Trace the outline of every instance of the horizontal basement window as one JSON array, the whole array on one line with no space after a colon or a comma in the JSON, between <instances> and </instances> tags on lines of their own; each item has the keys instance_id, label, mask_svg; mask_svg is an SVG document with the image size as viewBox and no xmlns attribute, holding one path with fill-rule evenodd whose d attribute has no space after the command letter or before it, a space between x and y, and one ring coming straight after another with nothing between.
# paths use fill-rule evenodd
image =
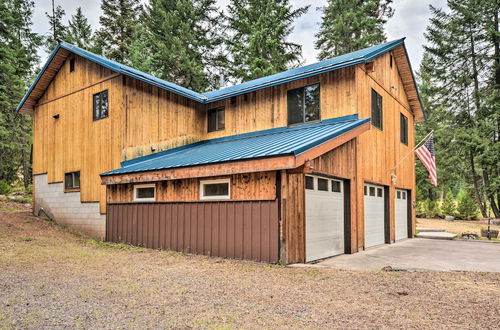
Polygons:
<instances>
[{"instance_id":1,"label":"horizontal basement window","mask_svg":"<svg viewBox=\"0 0 500 330\"><path fill-rule=\"evenodd\" d=\"M134 201L138 202L147 201L155 201L156 199L156 185L154 184L142 184L140 185L134 185Z\"/></svg>"},{"instance_id":2,"label":"horizontal basement window","mask_svg":"<svg viewBox=\"0 0 500 330\"><path fill-rule=\"evenodd\" d=\"M226 199L230 199L230 179L219 179L217 180L206 180L200 181L200 200L213 200Z\"/></svg>"}]
</instances>

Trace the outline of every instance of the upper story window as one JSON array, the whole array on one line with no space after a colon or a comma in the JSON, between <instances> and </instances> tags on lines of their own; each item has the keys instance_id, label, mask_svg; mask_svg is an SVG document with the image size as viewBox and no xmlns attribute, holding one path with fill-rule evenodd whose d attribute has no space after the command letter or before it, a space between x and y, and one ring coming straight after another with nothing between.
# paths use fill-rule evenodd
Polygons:
<instances>
[{"instance_id":1,"label":"upper story window","mask_svg":"<svg viewBox=\"0 0 500 330\"><path fill-rule=\"evenodd\" d=\"M383 107L382 96L372 89L371 96L371 119L372 125L382 130L383 128Z\"/></svg>"},{"instance_id":2,"label":"upper story window","mask_svg":"<svg viewBox=\"0 0 500 330\"><path fill-rule=\"evenodd\" d=\"M394 67L393 66L393 57L391 53L389 59L390 64L390 68Z\"/></svg>"},{"instance_id":3,"label":"upper story window","mask_svg":"<svg viewBox=\"0 0 500 330\"><path fill-rule=\"evenodd\" d=\"M76 190L80 189L80 171L77 171L73 172L65 173L65 177L64 181L65 185L65 190Z\"/></svg>"},{"instance_id":4,"label":"upper story window","mask_svg":"<svg viewBox=\"0 0 500 330\"><path fill-rule=\"evenodd\" d=\"M408 118L402 114L400 114L400 139L401 143L408 145Z\"/></svg>"},{"instance_id":5,"label":"upper story window","mask_svg":"<svg viewBox=\"0 0 500 330\"><path fill-rule=\"evenodd\" d=\"M93 95L93 119L94 121L108 117L108 111L109 107L108 102L108 90L107 90L100 92Z\"/></svg>"},{"instance_id":6,"label":"upper story window","mask_svg":"<svg viewBox=\"0 0 500 330\"><path fill-rule=\"evenodd\" d=\"M75 59L73 58L71 58L69 64L70 72L74 72L75 70Z\"/></svg>"},{"instance_id":7,"label":"upper story window","mask_svg":"<svg viewBox=\"0 0 500 330\"><path fill-rule=\"evenodd\" d=\"M155 201L156 199L156 185L154 184L142 184L138 185L134 185L134 201L140 202L143 201Z\"/></svg>"},{"instance_id":8,"label":"upper story window","mask_svg":"<svg viewBox=\"0 0 500 330\"><path fill-rule=\"evenodd\" d=\"M308 122L318 120L320 119L320 84L316 84L287 91L288 122L289 125Z\"/></svg>"},{"instance_id":9,"label":"upper story window","mask_svg":"<svg viewBox=\"0 0 500 330\"><path fill-rule=\"evenodd\" d=\"M230 179L220 179L216 180L205 180L200 182L200 199L204 200L217 199L230 199Z\"/></svg>"},{"instance_id":10,"label":"upper story window","mask_svg":"<svg viewBox=\"0 0 500 330\"><path fill-rule=\"evenodd\" d=\"M225 109L224 107L221 107L217 108L208 110L207 114L208 128L208 132L212 132L222 130L226 129L225 128Z\"/></svg>"}]
</instances>

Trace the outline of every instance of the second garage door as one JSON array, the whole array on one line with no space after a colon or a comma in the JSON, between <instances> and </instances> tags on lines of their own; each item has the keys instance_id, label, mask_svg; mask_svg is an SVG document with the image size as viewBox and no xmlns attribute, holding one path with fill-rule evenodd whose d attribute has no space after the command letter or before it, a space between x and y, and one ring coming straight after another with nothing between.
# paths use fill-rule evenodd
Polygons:
<instances>
[{"instance_id":1,"label":"second garage door","mask_svg":"<svg viewBox=\"0 0 500 330\"><path fill-rule=\"evenodd\" d=\"M364 195L365 239L365 248L380 245L385 243L385 216L384 193L384 187L376 185L365 184L364 191Z\"/></svg>"},{"instance_id":2,"label":"second garage door","mask_svg":"<svg viewBox=\"0 0 500 330\"><path fill-rule=\"evenodd\" d=\"M312 261L344 253L344 194L342 185L342 181L327 178L307 175L306 180L305 202L306 206L306 262Z\"/></svg>"},{"instance_id":3,"label":"second garage door","mask_svg":"<svg viewBox=\"0 0 500 330\"><path fill-rule=\"evenodd\" d=\"M396 189L395 208L395 239L400 240L408 237L408 194L406 190Z\"/></svg>"}]
</instances>

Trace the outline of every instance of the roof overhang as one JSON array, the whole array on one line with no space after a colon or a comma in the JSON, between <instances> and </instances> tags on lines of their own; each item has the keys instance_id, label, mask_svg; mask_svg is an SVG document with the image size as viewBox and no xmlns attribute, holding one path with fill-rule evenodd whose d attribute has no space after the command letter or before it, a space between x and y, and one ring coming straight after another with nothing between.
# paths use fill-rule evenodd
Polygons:
<instances>
[{"instance_id":1,"label":"roof overhang","mask_svg":"<svg viewBox=\"0 0 500 330\"><path fill-rule=\"evenodd\" d=\"M370 122L366 123L335 138L327 141L315 147L296 155L291 154L273 157L229 162L215 163L204 165L166 169L160 170L111 175L101 176L101 184L106 185L146 182L152 182L168 180L208 177L267 171L295 169L320 156L355 138L364 132L370 129Z\"/></svg>"}]
</instances>

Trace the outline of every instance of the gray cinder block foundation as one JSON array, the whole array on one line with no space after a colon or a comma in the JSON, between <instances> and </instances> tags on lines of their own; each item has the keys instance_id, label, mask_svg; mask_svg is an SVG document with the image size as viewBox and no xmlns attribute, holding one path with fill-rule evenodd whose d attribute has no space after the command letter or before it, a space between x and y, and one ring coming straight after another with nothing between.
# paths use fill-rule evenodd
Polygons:
<instances>
[{"instance_id":1,"label":"gray cinder block foundation","mask_svg":"<svg viewBox=\"0 0 500 330\"><path fill-rule=\"evenodd\" d=\"M105 235L105 226L106 216L99 213L99 202L82 203L80 200L80 192L69 192L65 193L63 183L48 183L47 174L41 174L34 177L35 192L34 201L35 205L34 212L38 214L39 209L43 208L51 214L56 222L78 230L89 236L100 239L104 239Z\"/></svg>"}]
</instances>

